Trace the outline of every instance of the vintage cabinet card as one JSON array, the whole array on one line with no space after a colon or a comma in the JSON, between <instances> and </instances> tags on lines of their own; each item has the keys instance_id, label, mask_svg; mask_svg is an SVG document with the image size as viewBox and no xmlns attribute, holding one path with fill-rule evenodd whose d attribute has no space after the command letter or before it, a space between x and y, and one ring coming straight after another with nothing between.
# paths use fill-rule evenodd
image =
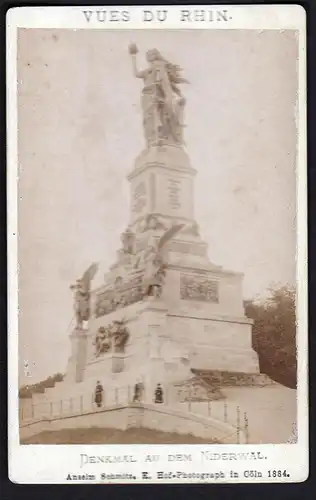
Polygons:
<instances>
[{"instance_id":1,"label":"vintage cabinet card","mask_svg":"<svg viewBox=\"0 0 316 500\"><path fill-rule=\"evenodd\" d=\"M7 13L8 199L9 322L9 467L11 480L18 483L197 483L302 482L308 477L306 169L306 138L305 11L296 5L262 5L258 6L96 7L15 8Z\"/></svg>"}]
</instances>

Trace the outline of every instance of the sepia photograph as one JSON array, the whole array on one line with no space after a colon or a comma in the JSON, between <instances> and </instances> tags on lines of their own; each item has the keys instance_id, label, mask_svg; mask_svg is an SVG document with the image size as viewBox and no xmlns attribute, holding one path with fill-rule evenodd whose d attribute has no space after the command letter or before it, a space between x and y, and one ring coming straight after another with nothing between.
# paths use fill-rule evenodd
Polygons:
<instances>
[{"instance_id":1,"label":"sepia photograph","mask_svg":"<svg viewBox=\"0 0 316 500\"><path fill-rule=\"evenodd\" d=\"M298 351L298 247L299 37L295 29L72 29L61 23L61 27L16 28L16 53L18 326L17 341L19 445L26 449L33 445L206 445L209 454L221 445L241 445L231 449L233 456L244 445L297 445L299 412L298 387L301 366ZM103 447L93 458L102 462L114 454ZM91 450L80 452L81 468L90 461ZM191 461L185 453L180 460Z\"/></svg>"}]
</instances>

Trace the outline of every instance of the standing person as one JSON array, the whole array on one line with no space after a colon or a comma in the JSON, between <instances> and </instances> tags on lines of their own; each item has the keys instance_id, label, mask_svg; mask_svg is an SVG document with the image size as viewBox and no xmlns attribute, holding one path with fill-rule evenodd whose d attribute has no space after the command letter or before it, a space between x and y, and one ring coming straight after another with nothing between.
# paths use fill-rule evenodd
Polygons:
<instances>
[{"instance_id":1,"label":"standing person","mask_svg":"<svg viewBox=\"0 0 316 500\"><path fill-rule=\"evenodd\" d=\"M102 405L103 398L103 394L104 390L102 385L101 385L100 381L97 381L97 383L95 391L95 402L97 406L97 407L101 407Z\"/></svg>"},{"instance_id":2,"label":"standing person","mask_svg":"<svg viewBox=\"0 0 316 500\"><path fill-rule=\"evenodd\" d=\"M161 386L162 385L158 383L155 392L155 402L156 404L163 403L163 390Z\"/></svg>"},{"instance_id":3,"label":"standing person","mask_svg":"<svg viewBox=\"0 0 316 500\"><path fill-rule=\"evenodd\" d=\"M144 385L141 381L137 381L137 382L134 387L134 391L133 402L141 402L143 398L144 389Z\"/></svg>"},{"instance_id":4,"label":"standing person","mask_svg":"<svg viewBox=\"0 0 316 500\"><path fill-rule=\"evenodd\" d=\"M140 398L140 384L137 382L134 387L134 391L133 402L139 402Z\"/></svg>"}]
</instances>

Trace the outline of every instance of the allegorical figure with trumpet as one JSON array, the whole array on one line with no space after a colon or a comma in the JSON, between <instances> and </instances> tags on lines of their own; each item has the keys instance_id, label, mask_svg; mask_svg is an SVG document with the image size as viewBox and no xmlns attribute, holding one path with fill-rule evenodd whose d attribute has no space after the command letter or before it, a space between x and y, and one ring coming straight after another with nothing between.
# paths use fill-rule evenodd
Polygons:
<instances>
[{"instance_id":1,"label":"allegorical figure with trumpet","mask_svg":"<svg viewBox=\"0 0 316 500\"><path fill-rule=\"evenodd\" d=\"M130 44L129 51L132 57L133 69L134 75L138 78L144 79L144 86L142 92L142 99L143 121L145 135L148 145L154 145L163 142L175 144L183 144L183 113L185 100L178 85L184 83L189 83L181 75L182 70L180 66L171 63L164 58L157 49L152 49L147 52L146 57L149 64L148 68L141 70L137 70L136 57L139 48L134 44Z\"/></svg>"}]
</instances>

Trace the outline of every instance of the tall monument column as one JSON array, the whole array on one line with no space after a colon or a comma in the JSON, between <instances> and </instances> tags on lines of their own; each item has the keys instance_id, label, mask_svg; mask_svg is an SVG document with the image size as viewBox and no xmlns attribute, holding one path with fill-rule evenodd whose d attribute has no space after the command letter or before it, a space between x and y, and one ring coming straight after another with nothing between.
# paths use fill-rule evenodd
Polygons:
<instances>
[{"instance_id":1,"label":"tall monument column","mask_svg":"<svg viewBox=\"0 0 316 500\"><path fill-rule=\"evenodd\" d=\"M87 342L89 334L87 329L74 328L70 335L71 347L71 355L68 361L68 365L67 370L66 377L65 381L70 383L77 382L75 383L82 382L84 378L84 372L87 360Z\"/></svg>"}]
</instances>

